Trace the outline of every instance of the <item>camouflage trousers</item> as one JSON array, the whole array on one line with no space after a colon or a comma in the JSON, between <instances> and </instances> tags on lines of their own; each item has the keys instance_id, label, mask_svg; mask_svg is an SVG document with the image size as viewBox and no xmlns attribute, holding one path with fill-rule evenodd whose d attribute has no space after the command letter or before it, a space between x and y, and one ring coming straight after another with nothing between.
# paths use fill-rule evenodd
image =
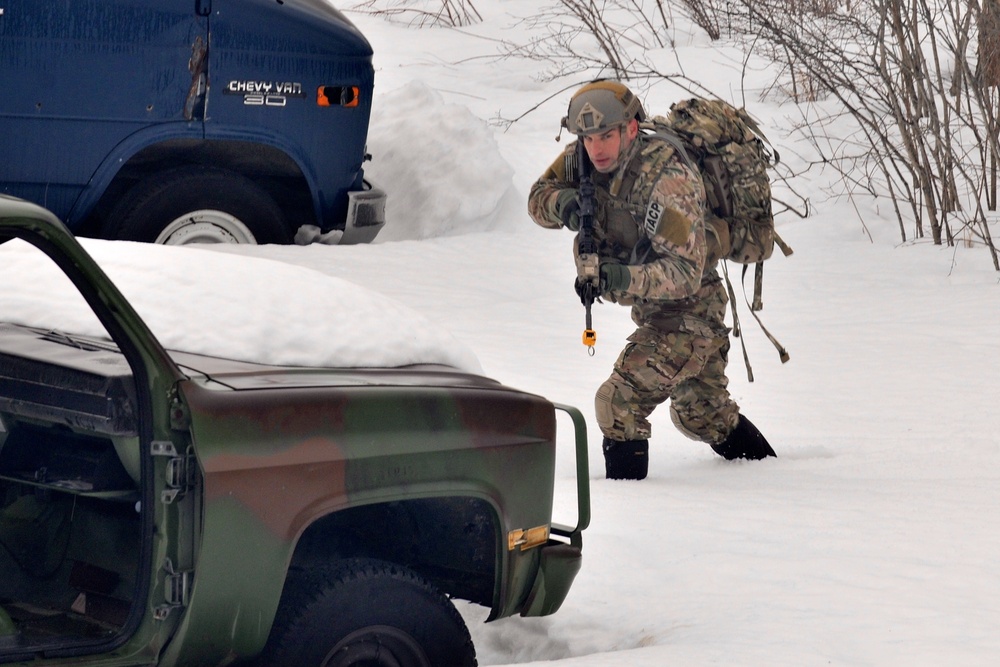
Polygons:
<instances>
[{"instance_id":1,"label":"camouflage trousers","mask_svg":"<svg viewBox=\"0 0 1000 667\"><path fill-rule=\"evenodd\" d=\"M621 353L608 380L598 389L595 402L597 420L604 437L618 441L650 438L651 430L648 418L655 408L669 399L672 421L681 433L692 439L710 443L721 443L737 425L740 409L730 396L725 371L728 359L729 337L708 337L680 331L665 332L644 324L629 337L629 343Z\"/></svg>"}]
</instances>

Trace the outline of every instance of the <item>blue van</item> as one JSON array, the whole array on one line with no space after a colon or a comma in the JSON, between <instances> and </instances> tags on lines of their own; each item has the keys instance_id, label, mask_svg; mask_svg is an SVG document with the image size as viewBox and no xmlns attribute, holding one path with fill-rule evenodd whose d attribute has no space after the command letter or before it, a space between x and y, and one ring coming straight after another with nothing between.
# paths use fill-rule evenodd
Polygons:
<instances>
[{"instance_id":1,"label":"blue van","mask_svg":"<svg viewBox=\"0 0 1000 667\"><path fill-rule=\"evenodd\" d=\"M384 225L385 193L365 179L366 145L374 78L371 45L349 20L325 0L0 0L0 192L35 202L53 211L77 235L172 244L196 242L290 243L301 226L309 225L344 243L370 242Z\"/></svg>"}]
</instances>

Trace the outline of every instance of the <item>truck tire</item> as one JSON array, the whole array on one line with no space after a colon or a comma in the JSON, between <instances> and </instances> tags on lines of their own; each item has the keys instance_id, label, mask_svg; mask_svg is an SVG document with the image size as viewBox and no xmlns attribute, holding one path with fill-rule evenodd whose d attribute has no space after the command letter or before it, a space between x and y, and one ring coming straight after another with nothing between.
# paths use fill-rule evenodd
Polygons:
<instances>
[{"instance_id":1,"label":"truck tire","mask_svg":"<svg viewBox=\"0 0 1000 667\"><path fill-rule=\"evenodd\" d=\"M314 571L284 594L263 655L255 664L289 667L473 667L477 664L473 643L464 621L452 603L441 593L417 574L404 567L378 560L354 559L340 562L320 575Z\"/></svg>"},{"instance_id":2,"label":"truck tire","mask_svg":"<svg viewBox=\"0 0 1000 667\"><path fill-rule=\"evenodd\" d=\"M248 178L236 173L214 168L200 167L180 167L146 178L131 189L113 209L104 235L110 239L127 240L177 245L192 243L242 243L246 244L289 243L290 237L282 211L270 195Z\"/></svg>"}]
</instances>

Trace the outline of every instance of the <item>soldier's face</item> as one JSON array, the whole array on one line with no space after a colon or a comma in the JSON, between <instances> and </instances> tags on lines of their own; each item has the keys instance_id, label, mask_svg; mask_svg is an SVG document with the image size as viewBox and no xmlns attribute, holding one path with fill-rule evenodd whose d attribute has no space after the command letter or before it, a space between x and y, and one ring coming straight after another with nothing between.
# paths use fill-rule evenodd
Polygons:
<instances>
[{"instance_id":1,"label":"soldier's face","mask_svg":"<svg viewBox=\"0 0 1000 667\"><path fill-rule=\"evenodd\" d=\"M592 164L597 171L603 173L609 173L615 170L619 165L620 156L630 145L638 133L638 123L634 119L626 125L610 129L602 133L587 135L583 137L584 145Z\"/></svg>"}]
</instances>

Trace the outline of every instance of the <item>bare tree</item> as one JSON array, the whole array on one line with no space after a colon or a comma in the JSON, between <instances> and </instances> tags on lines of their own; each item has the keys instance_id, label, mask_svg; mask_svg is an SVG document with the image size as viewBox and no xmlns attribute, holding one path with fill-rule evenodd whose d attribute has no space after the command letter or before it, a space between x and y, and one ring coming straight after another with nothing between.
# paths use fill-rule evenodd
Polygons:
<instances>
[{"instance_id":1,"label":"bare tree","mask_svg":"<svg viewBox=\"0 0 1000 667\"><path fill-rule=\"evenodd\" d=\"M511 54L543 61L551 64L546 77L552 79L588 71L606 72L618 79L630 79L649 69L644 60L649 51L672 47L668 33L669 25L664 0L553 0L549 3L540 5L535 14L524 20L533 31L542 34L527 44L507 45Z\"/></svg>"},{"instance_id":2,"label":"bare tree","mask_svg":"<svg viewBox=\"0 0 1000 667\"><path fill-rule=\"evenodd\" d=\"M723 24L722 17L725 9L729 4L727 0L680 0L681 5L690 19L698 26L704 30L713 41L721 38Z\"/></svg>"},{"instance_id":3,"label":"bare tree","mask_svg":"<svg viewBox=\"0 0 1000 667\"><path fill-rule=\"evenodd\" d=\"M351 7L352 10L380 16L394 20L403 20L409 25L420 27L446 26L453 27L469 25L480 22L482 18L470 0L367 0Z\"/></svg>"},{"instance_id":4,"label":"bare tree","mask_svg":"<svg viewBox=\"0 0 1000 667\"><path fill-rule=\"evenodd\" d=\"M979 23L977 71L980 83L983 88L997 90L1000 86L1000 0L984 0L983 9ZM998 162L996 153L991 151L987 185L987 198L988 210L997 211ZM984 102L987 107L988 117L996 119L998 109L991 105L994 99L994 95L989 95ZM993 142L997 139L994 128Z\"/></svg>"},{"instance_id":5,"label":"bare tree","mask_svg":"<svg viewBox=\"0 0 1000 667\"><path fill-rule=\"evenodd\" d=\"M953 245L960 236L969 243L982 243L990 249L995 268L1000 269L986 211L995 206L994 166L997 161L997 88L986 80L988 60L983 61L984 52L996 49L996 37L976 33L989 23L978 0L874 0L826 13L812 12L790 20L787 0L739 0L756 33L772 46L772 55L790 71L803 71L813 80L821 82L826 95L837 100L859 130L831 147L822 160L837 167L850 187L890 198L898 219L903 240L907 240L907 223L913 223L917 238L928 232L934 243ZM835 118L818 116L801 129L815 135L828 135Z\"/></svg>"}]
</instances>

